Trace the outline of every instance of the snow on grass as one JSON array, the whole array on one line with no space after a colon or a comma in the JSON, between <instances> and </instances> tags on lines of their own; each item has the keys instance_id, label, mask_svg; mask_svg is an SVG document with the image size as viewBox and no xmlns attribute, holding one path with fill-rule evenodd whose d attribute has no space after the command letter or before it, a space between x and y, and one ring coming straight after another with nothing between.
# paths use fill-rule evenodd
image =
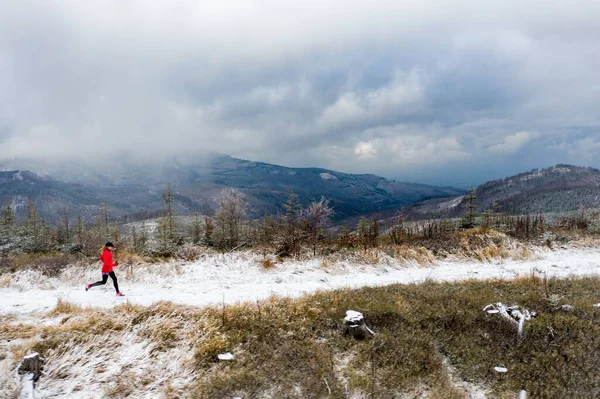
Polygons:
<instances>
[{"instance_id":1,"label":"snow on grass","mask_svg":"<svg viewBox=\"0 0 600 399\"><path fill-rule=\"evenodd\" d=\"M36 387L36 391L43 392L44 397L57 397L68 394L72 399L119 397L136 392L136 397L153 398L162 396L164 386L169 384L180 389L191 383L192 379L191 370L185 370L185 365L192 353L183 348L174 348L168 352L156 354L152 350L155 345L146 340L140 340L138 334L130 332L111 332L112 337L106 339L102 336L96 336L93 342L88 342L84 345L72 345L68 351L45 366L44 376ZM60 375L73 375L73 369L77 371L77 378L63 379Z\"/></svg>"},{"instance_id":2,"label":"snow on grass","mask_svg":"<svg viewBox=\"0 0 600 399\"><path fill-rule=\"evenodd\" d=\"M161 301L200 306L261 300L273 295L296 297L319 290L330 290L345 287L376 286L397 283L419 283L427 280L440 281L455 281L469 279L507 279L534 274L545 274L549 277L596 275L600 264L600 248L584 248L559 251L540 252L533 260L499 260L491 262L459 261L435 261L429 268L414 263L406 265L387 260L383 263L368 265L340 261L329 265L321 259L302 261L286 261L268 269L262 267L262 256L246 253L213 255L189 264L175 262L138 266L123 266L116 268L120 289L127 297L117 298L110 278L105 286L91 288L87 293L84 286L101 278L100 272L91 268L75 267L67 268L59 277L49 278L31 269L16 273L9 284L0 289L0 313L21 314L50 311L62 300L83 307L109 308L124 302L146 306Z\"/></svg>"},{"instance_id":3,"label":"snow on grass","mask_svg":"<svg viewBox=\"0 0 600 399\"><path fill-rule=\"evenodd\" d=\"M408 323L398 318L385 319L396 327L382 330L379 343L387 342L377 356L390 356L385 364L392 364L398 349L403 353L418 344L421 350L414 353L436 357L437 341L423 341L423 331L412 328L433 317L428 313L441 297L453 305L442 309L447 317L459 315L464 326L472 326L474 319L463 314L479 313L483 296L487 302L505 282L492 281L484 296L475 286L479 283L465 282L466 287L447 292L422 286L406 286L401 291L363 290L364 299L338 291L328 304L340 304L335 308L321 305L328 294L302 298L296 301L274 298L261 304L247 303L238 307L222 308L223 320L227 319L227 329L221 329L221 308L202 310L160 302L148 308L116 300L111 286L86 293L82 287L73 287L70 279L93 272L73 267L60 278L40 280L32 273L20 280L20 284L30 284L30 296L39 296L59 290L78 289L89 297L115 301L92 309L61 296L53 308L41 313L0 314L0 336L5 326L32 327L32 332L22 331L24 340L31 338L33 345L22 342L11 348L8 358L0 363L0 396L16 387L13 373L15 361L26 354L25 348L45 353L47 362L36 392L37 397L108 398L133 397L139 398L177 397L196 388L221 392L219 386L239 378L252 376L255 367L247 361L270 358L270 370L277 369L287 357L270 356L270 350L281 350L243 339L248 324L253 328L249 336L265 334L264 326L277 321L280 328L267 331L276 338L295 333L304 338L306 328L314 328L316 320L334 319L350 308L369 309L370 314L381 322L397 308L413 321ZM548 251L534 260L485 263L467 262L436 262L431 268L345 263L333 264L324 269L321 261L287 262L267 270L258 265L261 258L246 254L213 256L188 265L173 263L143 267L123 276L122 282L133 290L137 287L147 288L157 273L164 277L162 292L171 292L186 285L217 284L211 303L221 303L223 291L231 295L231 289L259 290L264 285L283 278L297 279L289 283L307 291L307 283L325 277L324 290L339 285L380 285L388 282L413 282L493 277L503 279L542 273L552 276L596 274L599 250L586 249L557 252ZM422 394L441 390L462 392L468 397L486 397L487 387L480 385L485 379L472 377L467 371L478 363L466 355L473 354L489 359L460 339L444 351L471 362L454 364L461 367L460 374L449 365L439 370L438 378L417 386ZM331 358L324 357L320 360L336 369L336 360L348 357L346 344L336 334L330 337L329 345L339 344L338 353L319 340L306 339L299 347L295 338L281 353L312 353L305 361L321 350L331 350ZM221 372L229 365L214 366L213 355L222 354L229 349L236 359L232 364L248 366L238 374ZM367 360L357 360L348 368L355 374L342 373L356 383L369 371ZM323 384L341 389L347 380L329 375ZM245 322L259 316L261 310L271 318L268 324ZM470 305L464 312L452 312L468 298ZM490 334L505 334L494 324L488 324ZM505 365L513 369L513 362L486 364L486 371L494 366ZM513 296L527 290L524 286L512 289ZM314 335L322 338L330 327L317 327L324 329ZM298 381L298 375L288 370L290 381ZM357 369L356 362L366 364L366 369ZM40 282L51 287L45 290L37 287ZM6 337L16 337L15 331L8 330ZM29 320L26 326L18 326L17 321ZM522 279L520 285L537 279ZM419 299L408 305L410 297ZM429 291L438 292L429 299ZM110 308L115 302L123 305ZM132 294L127 300L137 299ZM291 368L296 365L283 362ZM307 315L307 320L297 315ZM0 347L5 344L0 337Z\"/></svg>"},{"instance_id":4,"label":"snow on grass","mask_svg":"<svg viewBox=\"0 0 600 399\"><path fill-rule=\"evenodd\" d=\"M130 305L121 306L107 311L62 305L53 311L45 314L37 314L37 323L29 323L26 317L0 316L0 320L8 321L0 331L0 371L0 398L17 398L21 384L15 368L27 351L40 351L44 360L43 376L36 384L34 397L105 398L119 398L134 394L135 398L179 397L194 380L192 337L197 333L189 317L180 317L184 309L159 304L151 311ZM67 312L62 315L59 323L55 323L55 314L63 310ZM22 338L14 339L22 331Z\"/></svg>"}]
</instances>

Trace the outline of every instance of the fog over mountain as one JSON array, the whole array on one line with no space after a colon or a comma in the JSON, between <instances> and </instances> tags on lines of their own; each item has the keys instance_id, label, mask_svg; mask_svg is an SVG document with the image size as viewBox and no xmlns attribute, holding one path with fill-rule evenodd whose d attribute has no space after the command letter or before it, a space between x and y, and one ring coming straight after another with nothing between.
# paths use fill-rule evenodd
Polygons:
<instances>
[{"instance_id":1,"label":"fog over mountain","mask_svg":"<svg viewBox=\"0 0 600 399\"><path fill-rule=\"evenodd\" d=\"M74 156L98 161L110 154L153 161L178 154L216 151L238 157L294 167L314 166L354 173L373 173L398 180L463 186L561 162L600 167L600 135L597 102L600 92L600 43L600 2L577 0L563 3L471 0L422 2L412 1L201 1L68 1L56 2L7 0L0 14L0 159L29 157L53 160Z\"/></svg>"}]
</instances>

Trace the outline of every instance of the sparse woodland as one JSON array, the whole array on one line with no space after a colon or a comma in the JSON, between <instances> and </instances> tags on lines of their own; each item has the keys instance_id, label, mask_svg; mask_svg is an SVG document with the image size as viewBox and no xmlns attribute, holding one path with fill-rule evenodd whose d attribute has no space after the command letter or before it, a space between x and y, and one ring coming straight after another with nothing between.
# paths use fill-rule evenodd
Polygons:
<instances>
[{"instance_id":1,"label":"sparse woodland","mask_svg":"<svg viewBox=\"0 0 600 399\"><path fill-rule=\"evenodd\" d=\"M193 261L204 247L223 252L238 250L257 250L265 255L265 265L287 257L296 258L326 255L337 252L358 252L379 249L395 254L398 247L425 248L435 256L451 253L463 238L492 231L538 244L551 246L563 233L594 234L598 212L582 208L577 212L566 213L562 215L541 213L512 215L499 211L496 203L481 211L478 207L477 190L472 190L465 196L462 217L411 221L404 218L401 213L394 217L379 220L362 216L355 225L333 224L335 210L330 201L324 197L303 205L292 191L283 205L284 213L250 219L250 207L243 192L233 188L224 189L214 197L214 207L203 214L197 213L193 216L177 216L175 205L176 197L170 185L162 195L164 208L160 217L134 223L118 224L112 221L106 204L100 205L94 224L84 223L80 215L72 215L66 206L61 207L57 223L50 224L41 217L33 198L27 202L24 216L17 218L9 203L3 205L0 217L0 272L13 271L25 265L41 268L47 274L57 274L67 264L88 259L95 260L99 248L108 240L118 243L120 257L123 261L148 262L168 258L176 258L186 261Z\"/></svg>"}]
</instances>

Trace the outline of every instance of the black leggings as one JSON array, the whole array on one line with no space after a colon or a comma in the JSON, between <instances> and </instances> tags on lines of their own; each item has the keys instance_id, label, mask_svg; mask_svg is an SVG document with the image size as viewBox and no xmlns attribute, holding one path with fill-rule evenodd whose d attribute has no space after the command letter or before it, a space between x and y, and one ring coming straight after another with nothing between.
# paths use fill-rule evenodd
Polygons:
<instances>
[{"instance_id":1,"label":"black leggings","mask_svg":"<svg viewBox=\"0 0 600 399\"><path fill-rule=\"evenodd\" d=\"M115 271L112 271L108 273L102 273L102 281L99 281L94 283L90 285L90 287L102 285L106 284L107 281L109 276L110 276L113 281L113 282L116 292L119 292L118 284L117 282L117 278L114 272Z\"/></svg>"}]
</instances>

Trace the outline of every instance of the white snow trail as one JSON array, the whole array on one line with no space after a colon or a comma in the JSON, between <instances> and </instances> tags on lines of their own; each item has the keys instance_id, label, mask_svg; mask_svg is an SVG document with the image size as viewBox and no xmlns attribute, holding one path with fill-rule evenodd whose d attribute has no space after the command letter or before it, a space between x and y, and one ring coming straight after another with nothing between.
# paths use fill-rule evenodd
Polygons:
<instances>
[{"instance_id":1,"label":"white snow trail","mask_svg":"<svg viewBox=\"0 0 600 399\"><path fill-rule=\"evenodd\" d=\"M59 298L84 307L108 308L127 301L133 304L150 305L158 301L171 301L175 303L201 306L261 300L273 295L295 297L321 290L330 290L345 287L378 286L399 283L419 283L426 280L441 281L455 281L469 279L510 279L535 273L555 277L598 275L600 263L600 248L587 249L576 249L539 252L534 259L525 261L507 260L493 262L439 261L428 267L413 265L404 266L393 263L370 265L339 263L324 267L321 259L300 262L288 261L267 270L260 265L261 256L248 254L214 255L190 264L168 264L136 267L133 273L127 273L127 266L116 270L121 290L126 294L126 298L116 298L110 279L105 286L95 287L86 293L84 289L85 282L99 280L100 274L96 269L69 268L61 277L48 279L32 271L17 273L8 286L0 289L0 313L23 315L34 312L44 312L54 308Z\"/></svg>"}]
</instances>

